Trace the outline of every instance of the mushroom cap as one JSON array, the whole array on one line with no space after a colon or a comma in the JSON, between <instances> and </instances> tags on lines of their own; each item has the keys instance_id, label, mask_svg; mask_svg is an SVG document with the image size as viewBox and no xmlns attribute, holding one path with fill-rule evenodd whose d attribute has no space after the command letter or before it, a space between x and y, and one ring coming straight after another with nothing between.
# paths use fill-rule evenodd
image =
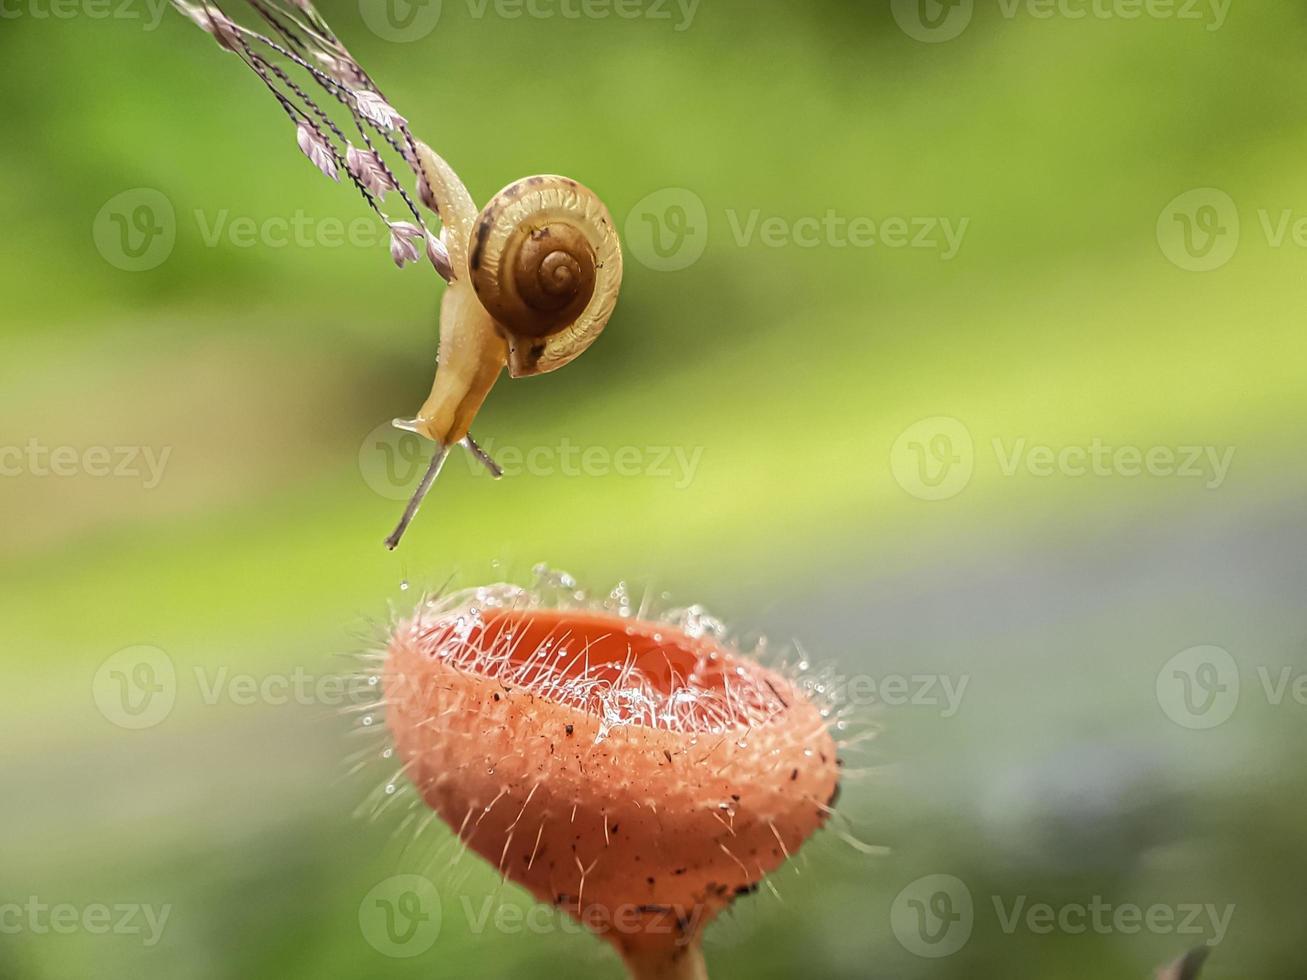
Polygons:
<instances>
[{"instance_id":1,"label":"mushroom cap","mask_svg":"<svg viewBox=\"0 0 1307 980\"><path fill-rule=\"evenodd\" d=\"M624 951L689 944L718 912L784 862L826 820L839 782L838 759L821 711L792 680L745 657L712 636L693 636L664 624L585 610L487 609L466 606L421 611L398 627L391 638L384 673L387 719L398 753L421 796L471 848L539 899L562 907Z\"/></svg>"}]
</instances>

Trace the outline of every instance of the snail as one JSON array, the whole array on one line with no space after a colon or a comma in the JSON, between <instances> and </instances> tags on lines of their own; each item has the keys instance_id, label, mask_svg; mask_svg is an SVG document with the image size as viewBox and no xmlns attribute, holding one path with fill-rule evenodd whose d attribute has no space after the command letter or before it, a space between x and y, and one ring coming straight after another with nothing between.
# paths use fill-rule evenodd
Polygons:
<instances>
[{"instance_id":1,"label":"snail","mask_svg":"<svg viewBox=\"0 0 1307 980\"><path fill-rule=\"evenodd\" d=\"M513 378L548 373L572 361L592 344L613 314L622 278L622 249L609 211L594 193L572 179L547 175L528 177L506 186L480 211L451 166L410 132L406 118L396 111L318 13L311 0L251 0L251 7L273 27L277 40L235 22L214 4L171 0L178 9L256 73L295 125L298 147L319 171L338 183L345 175L392 231L391 254L398 266L419 258L414 239L424 238L429 259L449 285L441 304L439 361L431 392L416 418L393 423L436 443L432 460L386 546L396 549L454 445L462 444L497 477L503 473L470 436L470 425L505 367ZM418 176L419 196L444 225L439 238L430 233L420 212L378 150L392 148ZM295 65L330 96L324 103L347 108L358 135L348 135L306 89L269 58L269 52ZM416 223L392 220L381 206L388 192L397 192Z\"/></svg>"},{"instance_id":2,"label":"snail","mask_svg":"<svg viewBox=\"0 0 1307 980\"><path fill-rule=\"evenodd\" d=\"M622 275L622 252L610 211L592 191L570 178L548 175L525 177L506 186L479 213L470 194L450 166L425 144L415 140L422 200L438 214L444 227L440 238L448 254L449 284L441 304L438 365L430 395L413 420L395 420L396 427L419 434L437 444L432 460L386 546L392 550L398 545L454 445L463 444L498 477L500 471L469 435L472 421L505 367L513 379L553 372L582 354L604 329L616 306Z\"/></svg>"}]
</instances>

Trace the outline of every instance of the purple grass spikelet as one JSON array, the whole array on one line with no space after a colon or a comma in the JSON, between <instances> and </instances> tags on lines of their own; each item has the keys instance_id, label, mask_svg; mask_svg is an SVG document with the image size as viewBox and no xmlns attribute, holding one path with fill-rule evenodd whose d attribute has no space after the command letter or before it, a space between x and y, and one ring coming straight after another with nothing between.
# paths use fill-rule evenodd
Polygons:
<instances>
[{"instance_id":1,"label":"purple grass spikelet","mask_svg":"<svg viewBox=\"0 0 1307 980\"><path fill-rule=\"evenodd\" d=\"M417 201L429 202L432 194L424 187L415 141L407 122L331 30L310 0L247 0L249 9L262 21L266 33L242 25L226 13L219 0L171 0L174 7L236 56L256 75L297 128L297 142L304 155L324 174L339 183L343 173L371 209L391 228L391 257L400 267L420 259L424 250L433 267L448 281L454 276L441 240L431 231ZM392 191L402 199L405 221L395 221L381 208ZM406 167L416 179L416 193L406 190L398 175Z\"/></svg>"},{"instance_id":2,"label":"purple grass spikelet","mask_svg":"<svg viewBox=\"0 0 1307 980\"><path fill-rule=\"evenodd\" d=\"M379 202L383 201L386 193L399 188L392 175L375 150L363 150L349 143L346 154L347 169Z\"/></svg>"},{"instance_id":3,"label":"purple grass spikelet","mask_svg":"<svg viewBox=\"0 0 1307 980\"><path fill-rule=\"evenodd\" d=\"M419 259L420 255L416 241L425 238L427 234L425 230L409 222L398 221L389 223L391 234L391 256L398 267L402 268L409 262L415 262Z\"/></svg>"},{"instance_id":4,"label":"purple grass spikelet","mask_svg":"<svg viewBox=\"0 0 1307 980\"><path fill-rule=\"evenodd\" d=\"M310 123L300 122L297 128L298 143L301 150L317 168L334 181L339 182L339 176L333 152L325 136L314 129Z\"/></svg>"}]
</instances>

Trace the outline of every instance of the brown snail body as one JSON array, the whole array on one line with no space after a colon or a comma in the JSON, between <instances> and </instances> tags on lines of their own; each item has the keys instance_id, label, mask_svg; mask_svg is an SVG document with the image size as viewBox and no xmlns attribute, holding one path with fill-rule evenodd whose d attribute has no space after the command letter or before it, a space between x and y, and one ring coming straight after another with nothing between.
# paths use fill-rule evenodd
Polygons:
<instances>
[{"instance_id":1,"label":"brown snail body","mask_svg":"<svg viewBox=\"0 0 1307 980\"><path fill-rule=\"evenodd\" d=\"M469 192L448 164L425 144L416 141L422 200L439 214L443 227L441 239L449 258L449 285L441 304L438 366L431 393L414 420L395 423L437 443L436 458L388 545L394 548L452 445L460 443L482 456L468 434L473 420L505 366L514 378L545 374L563 366L584 352L604 329L616 305L622 277L622 250L610 213L596 194L572 179L550 175L527 177L508 185L478 212Z\"/></svg>"},{"instance_id":2,"label":"brown snail body","mask_svg":"<svg viewBox=\"0 0 1307 980\"><path fill-rule=\"evenodd\" d=\"M430 262L449 285L441 304L439 356L432 391L414 420L394 420L397 427L420 434L437 444L430 464L387 545L396 548L454 444L462 444L498 477L503 473L469 436L472 423L505 366L514 378L547 373L570 362L593 343L614 311L622 276L622 254L610 213L594 193L571 179L543 174L510 183L480 211L452 167L408 130L408 120L393 107L308 0L254 7L279 40L242 26L212 4L172 0L181 12L254 71L295 125L298 148L319 171L336 182L346 176L391 231L390 256L398 266L420 259L419 240ZM328 105L347 108L354 126L349 137L322 106L280 66L268 60L263 47L296 66L331 96ZM392 148L417 175L419 198L441 219L442 231L437 237L380 151ZM416 222L392 220L381 205L390 192L397 192Z\"/></svg>"},{"instance_id":3,"label":"brown snail body","mask_svg":"<svg viewBox=\"0 0 1307 980\"><path fill-rule=\"evenodd\" d=\"M440 214L453 278L442 303L439 364L433 389L412 428L445 447L465 439L472 420L505 365L513 378L548 373L570 362L592 344L607 323L616 304L622 276L621 247L610 214L596 195L573 179L546 175L525 178L508 185L478 213L468 192L446 162L422 143L416 144L424 183L424 200Z\"/></svg>"}]
</instances>

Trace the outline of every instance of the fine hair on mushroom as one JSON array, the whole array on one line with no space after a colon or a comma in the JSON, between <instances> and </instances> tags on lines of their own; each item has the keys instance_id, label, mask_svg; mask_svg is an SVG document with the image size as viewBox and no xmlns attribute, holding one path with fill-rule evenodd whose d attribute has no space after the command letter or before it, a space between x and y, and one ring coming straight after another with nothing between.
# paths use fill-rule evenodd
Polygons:
<instances>
[{"instance_id":1,"label":"fine hair on mushroom","mask_svg":"<svg viewBox=\"0 0 1307 980\"><path fill-rule=\"evenodd\" d=\"M499 584L429 595L388 624L378 648L367 654L364 672L377 703L365 706L361 723L384 739L383 755L391 768L375 800L383 812L404 796L415 811L433 814L450 828L460 849L474 852L539 902L558 908L613 946L635 979L707 977L702 947L704 930L739 898L754 892L835 817L847 750L875 733L851 718L840 689L812 670L803 657L787 659L759 649L743 653L719 621L697 606L654 611L648 599L635 609L624 586L594 600L567 575L538 568L534 587Z\"/></svg>"}]
</instances>

